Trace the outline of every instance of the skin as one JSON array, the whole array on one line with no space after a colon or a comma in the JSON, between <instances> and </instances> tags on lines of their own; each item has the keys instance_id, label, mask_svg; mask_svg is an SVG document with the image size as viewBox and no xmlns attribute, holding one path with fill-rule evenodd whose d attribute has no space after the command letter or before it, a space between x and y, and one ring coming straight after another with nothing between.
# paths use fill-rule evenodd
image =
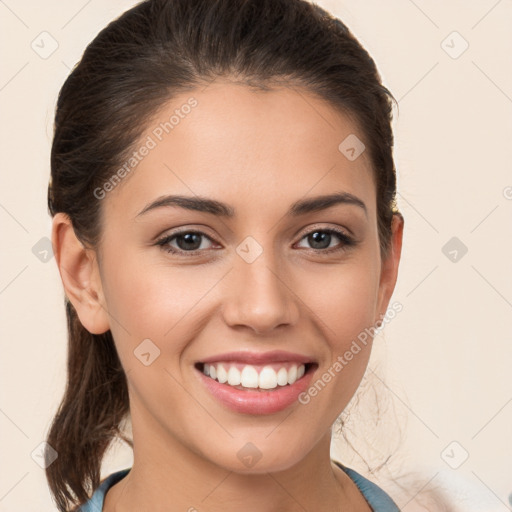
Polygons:
<instances>
[{"instance_id":1,"label":"skin","mask_svg":"<svg viewBox=\"0 0 512 512\"><path fill-rule=\"evenodd\" d=\"M309 355L318 362L317 377L327 370L367 326L373 326L384 315L395 286L402 244L403 218L394 215L391 255L383 262L380 257L376 210L376 192L367 151L351 162L337 148L350 133L365 138L353 121L310 93L287 87L263 92L220 79L204 89L180 95L162 107L141 140L193 95L199 104L139 163L135 170L102 200L104 231L98 252L84 248L75 236L66 214L55 215L52 234L54 250L65 290L85 328L96 334L111 330L128 381L134 446L134 462L130 473L107 493L103 511L165 510L183 510L236 511L371 510L352 480L330 461L331 426L354 394L366 369L371 347L371 341L306 405L297 403L278 413L256 416L229 411L206 391L193 364L203 358L234 350L268 351L278 349ZM208 197L228 204L237 211L232 219L176 207L163 207L136 217L147 204L166 193ZM362 200L368 211L348 203L293 218L285 213L294 201L337 191L350 192ZM205 233L198 256L188 256L177 238L169 244L183 254L169 254L154 242L177 228L198 229ZM317 230L337 227L352 235L358 244L328 254L305 235ZM249 235L264 249L261 255L250 264L236 253L236 248ZM160 349L160 356L145 367L133 352L147 337ZM247 442L254 444L263 456L252 468L245 467L236 455ZM343 247L343 242L333 235L329 247Z\"/></svg>"}]
</instances>

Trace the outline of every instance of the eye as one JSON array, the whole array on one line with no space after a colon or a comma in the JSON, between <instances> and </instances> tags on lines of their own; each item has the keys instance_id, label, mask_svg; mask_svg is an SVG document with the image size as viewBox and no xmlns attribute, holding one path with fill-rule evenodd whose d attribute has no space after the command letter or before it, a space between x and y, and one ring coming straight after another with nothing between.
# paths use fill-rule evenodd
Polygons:
<instances>
[{"instance_id":1,"label":"eye","mask_svg":"<svg viewBox=\"0 0 512 512\"><path fill-rule=\"evenodd\" d=\"M317 252L326 253L345 250L349 247L353 246L357 243L348 235L340 230L332 228L326 229L316 229L305 234L301 240L305 240L311 245L311 249ZM336 238L342 242L334 245L331 244Z\"/></svg>"},{"instance_id":2,"label":"eye","mask_svg":"<svg viewBox=\"0 0 512 512\"><path fill-rule=\"evenodd\" d=\"M155 244L160 246L169 253L181 253L185 252L194 253L206 248L202 239L206 239L212 242L211 238L201 231L192 231L183 231L168 235L157 241ZM177 246L177 247L170 244L175 241Z\"/></svg>"},{"instance_id":3,"label":"eye","mask_svg":"<svg viewBox=\"0 0 512 512\"><path fill-rule=\"evenodd\" d=\"M210 237L201 231L193 230L184 230L164 236L155 243L168 253L185 255L187 253L191 256L195 255L201 251L212 247L214 243ZM341 230L330 228L324 229L316 229L306 233L301 239L301 243L304 239L311 245L310 250L323 254L345 250L352 246L356 245L355 240ZM340 243L333 243L337 238ZM208 241L205 246L205 240Z\"/></svg>"}]
</instances>

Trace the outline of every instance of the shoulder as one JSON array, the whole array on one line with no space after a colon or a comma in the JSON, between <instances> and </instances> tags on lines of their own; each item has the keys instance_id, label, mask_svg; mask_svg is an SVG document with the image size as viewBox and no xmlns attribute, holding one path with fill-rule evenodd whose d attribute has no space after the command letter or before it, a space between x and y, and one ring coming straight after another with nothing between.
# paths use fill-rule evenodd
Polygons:
<instances>
[{"instance_id":1,"label":"shoulder","mask_svg":"<svg viewBox=\"0 0 512 512\"><path fill-rule=\"evenodd\" d=\"M113 473L104 479L96 489L90 499L77 510L77 512L101 512L103 509L104 500L107 490L129 473L131 468L127 468Z\"/></svg>"},{"instance_id":2,"label":"shoulder","mask_svg":"<svg viewBox=\"0 0 512 512\"><path fill-rule=\"evenodd\" d=\"M399 512L398 506L384 490L354 470L343 465L336 461L332 461L340 468L353 480L369 504L375 512Z\"/></svg>"}]
</instances>

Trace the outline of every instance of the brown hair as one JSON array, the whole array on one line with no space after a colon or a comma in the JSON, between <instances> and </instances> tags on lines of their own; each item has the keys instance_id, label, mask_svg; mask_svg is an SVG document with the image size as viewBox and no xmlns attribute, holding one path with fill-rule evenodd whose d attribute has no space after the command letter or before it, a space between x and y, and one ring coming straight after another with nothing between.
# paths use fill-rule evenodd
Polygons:
<instances>
[{"instance_id":1,"label":"brown hair","mask_svg":"<svg viewBox=\"0 0 512 512\"><path fill-rule=\"evenodd\" d=\"M180 93L190 91L219 77L228 77L237 82L255 87L268 88L276 85L299 86L327 101L335 108L353 117L359 125L372 164L377 193L377 212L381 257L386 258L390 245L392 216L399 213L396 208L396 176L392 152L392 95L383 85L373 60L342 22L317 6L304 0L146 0L127 11L101 31L90 44L60 90L56 110L51 159L51 175L48 191L48 206L51 216L64 211L70 218L76 235L85 246L98 249L102 231L102 207L94 193L130 155L151 117L164 104ZM133 446L123 435L121 424L130 414L127 383L110 331L100 335L91 334L81 324L74 307L65 297L68 333L67 389L49 430L47 441L58 453L58 458L45 469L50 489L60 511L85 503L99 483L102 459L112 440L118 436Z\"/></svg>"}]
</instances>

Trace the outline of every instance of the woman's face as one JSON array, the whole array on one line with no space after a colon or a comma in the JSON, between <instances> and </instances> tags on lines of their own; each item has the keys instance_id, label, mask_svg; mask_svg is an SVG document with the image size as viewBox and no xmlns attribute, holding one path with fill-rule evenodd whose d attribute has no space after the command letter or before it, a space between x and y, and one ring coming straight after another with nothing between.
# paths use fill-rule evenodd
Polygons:
<instances>
[{"instance_id":1,"label":"woman's face","mask_svg":"<svg viewBox=\"0 0 512 512\"><path fill-rule=\"evenodd\" d=\"M99 274L101 281L96 327L102 314L113 336L129 385L135 452L154 457L196 456L233 471L255 473L285 469L302 460L325 435L358 388L370 355L371 337L349 361L344 355L359 335L383 317L395 284L400 248L401 229L395 230L395 253L385 266L380 257L376 210L376 193L367 150L360 154L364 137L353 122L313 95L286 88L263 92L227 82L214 82L203 90L183 94L161 109L140 140L133 160L125 165L126 177L98 193L104 221ZM318 198L339 193L340 200L315 203ZM330 374L316 392L307 392L324 375ZM213 377L204 374L205 360L215 369ZM170 196L184 196L187 200L165 200Z\"/></svg>"}]
</instances>

